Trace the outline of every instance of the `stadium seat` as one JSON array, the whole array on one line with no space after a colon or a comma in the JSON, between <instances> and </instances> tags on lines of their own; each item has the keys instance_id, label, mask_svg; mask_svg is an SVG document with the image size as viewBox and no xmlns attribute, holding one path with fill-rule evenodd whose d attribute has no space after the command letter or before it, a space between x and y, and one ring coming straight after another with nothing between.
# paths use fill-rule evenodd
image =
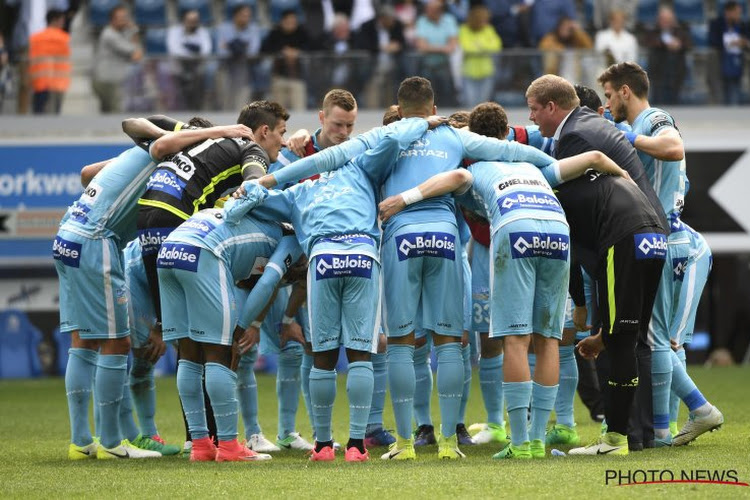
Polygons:
<instances>
[{"instance_id":1,"label":"stadium seat","mask_svg":"<svg viewBox=\"0 0 750 500\"><path fill-rule=\"evenodd\" d=\"M583 15L584 27L592 26L594 21L593 22L594 10L594 0L583 0Z\"/></svg>"},{"instance_id":2,"label":"stadium seat","mask_svg":"<svg viewBox=\"0 0 750 500\"><path fill-rule=\"evenodd\" d=\"M134 0L133 7L134 20L137 25L142 27L155 26L165 26L167 23L167 9L166 0Z\"/></svg>"},{"instance_id":3,"label":"stadium seat","mask_svg":"<svg viewBox=\"0 0 750 500\"><path fill-rule=\"evenodd\" d=\"M66 370L68 358L68 351L71 347L72 337L69 332L64 333L60 331L59 327L53 331L53 337L56 347L56 365L58 374L64 375Z\"/></svg>"},{"instance_id":4,"label":"stadium seat","mask_svg":"<svg viewBox=\"0 0 750 500\"><path fill-rule=\"evenodd\" d=\"M679 21L690 23L701 23L705 22L705 18L703 0L673 0L673 5L676 16Z\"/></svg>"},{"instance_id":5,"label":"stadium seat","mask_svg":"<svg viewBox=\"0 0 750 500\"><path fill-rule=\"evenodd\" d=\"M154 56L167 55L167 49L166 40L167 32L166 28L150 28L145 31L144 40L144 44L145 50L148 55Z\"/></svg>"},{"instance_id":6,"label":"stadium seat","mask_svg":"<svg viewBox=\"0 0 750 500\"><path fill-rule=\"evenodd\" d=\"M0 378L29 378L38 376L41 372L40 362L37 349L42 338L41 332L31 323L27 315L19 310L10 309L0 312Z\"/></svg>"},{"instance_id":7,"label":"stadium seat","mask_svg":"<svg viewBox=\"0 0 750 500\"><path fill-rule=\"evenodd\" d=\"M691 36L693 43L696 48L704 48L709 46L709 32L708 25L704 24L690 24L690 30Z\"/></svg>"},{"instance_id":8,"label":"stadium seat","mask_svg":"<svg viewBox=\"0 0 750 500\"><path fill-rule=\"evenodd\" d=\"M89 17L89 22L95 27L100 28L108 24L110 12L114 7L120 4L119 0L90 0L88 8Z\"/></svg>"},{"instance_id":9,"label":"stadium seat","mask_svg":"<svg viewBox=\"0 0 750 500\"><path fill-rule=\"evenodd\" d=\"M225 4L224 15L224 20L231 20L234 9L239 6L244 5L250 6L254 14L256 10L257 0L226 0Z\"/></svg>"},{"instance_id":10,"label":"stadium seat","mask_svg":"<svg viewBox=\"0 0 750 500\"><path fill-rule=\"evenodd\" d=\"M197 10L200 15L201 24L205 26L213 23L213 14L210 0L177 0L177 7L178 15L180 18L186 10Z\"/></svg>"},{"instance_id":11,"label":"stadium seat","mask_svg":"<svg viewBox=\"0 0 750 500\"><path fill-rule=\"evenodd\" d=\"M646 25L651 25L655 24L659 6L659 0L639 0L637 10L636 18L638 23Z\"/></svg>"}]
</instances>

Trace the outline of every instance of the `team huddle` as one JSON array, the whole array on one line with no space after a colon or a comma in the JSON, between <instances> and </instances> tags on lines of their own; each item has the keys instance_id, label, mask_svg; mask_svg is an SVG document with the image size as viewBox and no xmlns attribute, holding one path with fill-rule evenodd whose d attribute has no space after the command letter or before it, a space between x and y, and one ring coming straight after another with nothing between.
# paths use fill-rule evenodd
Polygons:
<instances>
[{"instance_id":1,"label":"team huddle","mask_svg":"<svg viewBox=\"0 0 750 500\"><path fill-rule=\"evenodd\" d=\"M122 128L137 144L114 159L83 167L85 191L65 214L52 249L60 281L61 330L73 334L65 380L71 427L70 459L144 458L187 453L192 461L260 461L283 449L306 450L311 461L333 461L339 446L331 433L339 352L344 348L348 362L349 437L343 449L347 462L369 461L369 447L389 446L383 460L414 460L419 445L437 444L440 459L465 459L458 445L498 443L497 459L545 458L551 445L571 445L570 455L629 454L629 450L685 444L723 424L723 415L703 396L686 372L683 344L690 342L698 301L710 269L712 255L703 237L679 219L688 187L682 141L670 114L648 105L648 76L637 64L621 62L599 76L614 122L605 119L596 93L550 74L533 81L525 94L534 126L511 127L502 106L488 102L448 119L437 115L431 83L422 77L407 78L399 85L398 104L386 111L382 125L350 139L358 107L350 92L337 89L325 94L317 132L301 130L285 141L287 113L278 103L258 100L242 108L236 126L216 126L198 117L185 124L163 116L125 120ZM177 387L186 428L185 447L165 444L156 429L153 366L170 342L178 347ZM598 358L605 420L600 438L581 448L572 409L579 375L574 351L585 357ZM257 389L253 369L260 348L277 352L278 439L268 440L259 426ZM471 343L479 354L479 379L488 421L466 428L464 419L471 378ZM440 425L436 433L429 410L433 377L428 354L435 348ZM312 428L312 444L294 426L301 391ZM387 385L396 422L395 437L382 426ZM682 430L675 428L680 400L691 414ZM87 410L94 391L96 430L92 433ZM238 440L239 414L245 427L246 442Z\"/></svg>"}]
</instances>

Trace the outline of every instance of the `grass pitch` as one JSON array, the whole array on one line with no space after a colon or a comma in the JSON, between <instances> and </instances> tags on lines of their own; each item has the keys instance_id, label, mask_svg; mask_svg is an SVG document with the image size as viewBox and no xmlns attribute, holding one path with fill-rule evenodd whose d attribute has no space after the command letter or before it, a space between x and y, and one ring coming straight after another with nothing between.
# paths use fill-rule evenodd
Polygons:
<instances>
[{"instance_id":1,"label":"grass pitch","mask_svg":"<svg viewBox=\"0 0 750 500\"><path fill-rule=\"evenodd\" d=\"M0 435L4 444L0 457L0 497L122 497L139 498L162 497L319 498L413 498L584 497L632 497L639 495L654 498L750 498L750 487L718 484L647 484L617 486L617 479L607 480L607 474L631 474L639 482L654 470L658 479L681 478L683 474L708 474L750 483L750 368L735 368L689 369L704 394L724 412L726 425L718 432L705 435L687 447L646 451L623 457L550 457L544 460L517 462L492 461L491 456L499 447L491 445L462 448L468 459L458 462L437 460L437 446L417 448L418 458L414 463L383 462L378 457L386 449L373 449L370 463L347 464L340 452L335 463L310 463L302 453L284 452L275 454L272 461L261 463L193 463L176 457L135 461L68 461L66 457L69 433L63 378L0 382ZM174 378L162 378L157 381L157 425L167 442L182 444L184 433ZM260 421L268 438L276 432L275 378L271 376L258 376ZM340 377L334 417L334 435L344 443L347 437L348 412L344 377ZM476 372L465 424L485 420ZM583 406L577 400L578 429L584 443L596 437L600 426L590 420ZM298 429L309 438L310 430L302 402L297 421ZM393 415L387 402L386 427L393 427ZM439 423L437 402L433 397L433 417ZM681 424L688 412L682 407Z\"/></svg>"}]
</instances>

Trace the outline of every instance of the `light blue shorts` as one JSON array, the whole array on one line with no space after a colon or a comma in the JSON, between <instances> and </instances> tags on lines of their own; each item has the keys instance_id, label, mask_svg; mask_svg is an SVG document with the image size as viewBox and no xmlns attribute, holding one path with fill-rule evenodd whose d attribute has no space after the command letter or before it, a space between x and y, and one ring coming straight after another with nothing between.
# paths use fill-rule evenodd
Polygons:
<instances>
[{"instance_id":1,"label":"light blue shorts","mask_svg":"<svg viewBox=\"0 0 750 500\"><path fill-rule=\"evenodd\" d=\"M372 257L373 247L365 244L347 246L347 253L337 253L330 247L322 251L313 250L307 276L308 294L307 301L311 335L312 352L322 352L337 349L342 345L348 349L369 352L377 352L377 340L380 328L380 299L381 295L380 266L376 259Z\"/></svg>"},{"instance_id":2,"label":"light blue shorts","mask_svg":"<svg viewBox=\"0 0 750 500\"><path fill-rule=\"evenodd\" d=\"M121 252L113 239L91 239L60 229L53 243L53 255L59 280L60 331L65 332L78 331L81 338L94 340L122 338L129 335L128 314L128 300Z\"/></svg>"},{"instance_id":3,"label":"light blue shorts","mask_svg":"<svg viewBox=\"0 0 750 500\"><path fill-rule=\"evenodd\" d=\"M156 321L156 317L143 263L140 245L137 240L130 242L124 251L125 279L128 292L128 308L131 336L131 346L136 349L146 346L151 328Z\"/></svg>"},{"instance_id":4,"label":"light blue shorts","mask_svg":"<svg viewBox=\"0 0 750 500\"><path fill-rule=\"evenodd\" d=\"M209 251L192 245L167 241L162 244L157 263L161 300L163 332L165 342L187 338L197 342L231 346L233 338L233 333L238 321L238 289L235 285L228 265ZM164 253L179 254L178 258L168 256L164 258Z\"/></svg>"},{"instance_id":5,"label":"light blue shorts","mask_svg":"<svg viewBox=\"0 0 750 500\"><path fill-rule=\"evenodd\" d=\"M670 330L670 335L679 345L691 343L695 324L696 314L702 293L712 266L712 254L704 238L698 233L693 233L691 240L690 254L686 260L671 261L672 273L675 289L676 306L675 313Z\"/></svg>"},{"instance_id":6,"label":"light blue shorts","mask_svg":"<svg viewBox=\"0 0 750 500\"><path fill-rule=\"evenodd\" d=\"M536 333L549 338L561 339L564 319L569 277L569 229L564 223L553 221L522 219L507 223L492 235L492 244L495 258L491 267L491 293L490 337Z\"/></svg>"},{"instance_id":7,"label":"light blue shorts","mask_svg":"<svg viewBox=\"0 0 750 500\"><path fill-rule=\"evenodd\" d=\"M439 222L407 225L395 231L383 244L382 250L384 295L384 323L388 337L400 337L408 334L419 326L443 335L460 336L463 330L464 294L463 264L461 257L461 246L455 224ZM417 316L421 305L421 317Z\"/></svg>"},{"instance_id":8,"label":"light blue shorts","mask_svg":"<svg viewBox=\"0 0 750 500\"><path fill-rule=\"evenodd\" d=\"M475 241L474 240L472 248L471 270L472 282L471 288L472 296L472 317L473 323L472 327L475 332L484 333L489 331L490 304L489 297L490 288L489 284L490 266L489 248Z\"/></svg>"}]
</instances>

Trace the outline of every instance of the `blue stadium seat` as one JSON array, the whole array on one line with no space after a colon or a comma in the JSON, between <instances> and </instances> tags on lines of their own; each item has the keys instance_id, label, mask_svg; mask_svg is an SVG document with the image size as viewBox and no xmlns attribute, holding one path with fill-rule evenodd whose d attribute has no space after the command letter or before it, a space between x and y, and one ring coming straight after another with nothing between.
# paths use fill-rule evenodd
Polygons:
<instances>
[{"instance_id":1,"label":"blue stadium seat","mask_svg":"<svg viewBox=\"0 0 750 500\"><path fill-rule=\"evenodd\" d=\"M673 0L673 6L677 19L683 22L690 23L701 23L705 22L705 17L703 0Z\"/></svg>"},{"instance_id":2,"label":"blue stadium seat","mask_svg":"<svg viewBox=\"0 0 750 500\"><path fill-rule=\"evenodd\" d=\"M226 0L225 4L224 15L224 20L231 20L234 9L239 6L244 5L250 6L253 11L254 15L256 11L257 0Z\"/></svg>"},{"instance_id":3,"label":"blue stadium seat","mask_svg":"<svg viewBox=\"0 0 750 500\"><path fill-rule=\"evenodd\" d=\"M53 338L56 345L57 355L56 361L58 375L64 375L66 370L68 358L68 350L70 349L72 341L72 336L70 332L61 333L59 327L53 331Z\"/></svg>"},{"instance_id":4,"label":"blue stadium seat","mask_svg":"<svg viewBox=\"0 0 750 500\"><path fill-rule=\"evenodd\" d=\"M145 31L144 40L144 45L146 53L153 56L166 55L167 53L167 46L166 44L167 28L150 28Z\"/></svg>"},{"instance_id":5,"label":"blue stadium seat","mask_svg":"<svg viewBox=\"0 0 750 500\"><path fill-rule=\"evenodd\" d=\"M659 0L639 0L637 8L636 20L639 23L647 25L651 25L655 24L659 6Z\"/></svg>"},{"instance_id":6,"label":"blue stadium seat","mask_svg":"<svg viewBox=\"0 0 750 500\"><path fill-rule=\"evenodd\" d=\"M709 29L707 24L690 24L690 30L691 36L694 46L698 48L704 48L709 46Z\"/></svg>"},{"instance_id":7,"label":"blue stadium seat","mask_svg":"<svg viewBox=\"0 0 750 500\"><path fill-rule=\"evenodd\" d=\"M41 366L37 350L42 338L41 332L31 323L27 315L19 310L10 309L0 312L0 378L29 378L38 376L41 372Z\"/></svg>"},{"instance_id":8,"label":"blue stadium seat","mask_svg":"<svg viewBox=\"0 0 750 500\"><path fill-rule=\"evenodd\" d=\"M197 10L200 15L201 24L205 26L213 23L213 15L210 0L178 0L177 3L178 16L181 17L186 10Z\"/></svg>"},{"instance_id":9,"label":"blue stadium seat","mask_svg":"<svg viewBox=\"0 0 750 500\"><path fill-rule=\"evenodd\" d=\"M89 22L96 27L102 27L108 24L110 11L116 6L120 4L120 0L89 0L88 12L89 14Z\"/></svg>"},{"instance_id":10,"label":"blue stadium seat","mask_svg":"<svg viewBox=\"0 0 750 500\"><path fill-rule=\"evenodd\" d=\"M135 22L138 26L144 27L151 26L165 26L167 23L167 9L166 0L134 0L133 7L133 11Z\"/></svg>"},{"instance_id":11,"label":"blue stadium seat","mask_svg":"<svg viewBox=\"0 0 750 500\"><path fill-rule=\"evenodd\" d=\"M589 26L593 25L594 7L594 0L583 0L583 14L584 26Z\"/></svg>"}]
</instances>

